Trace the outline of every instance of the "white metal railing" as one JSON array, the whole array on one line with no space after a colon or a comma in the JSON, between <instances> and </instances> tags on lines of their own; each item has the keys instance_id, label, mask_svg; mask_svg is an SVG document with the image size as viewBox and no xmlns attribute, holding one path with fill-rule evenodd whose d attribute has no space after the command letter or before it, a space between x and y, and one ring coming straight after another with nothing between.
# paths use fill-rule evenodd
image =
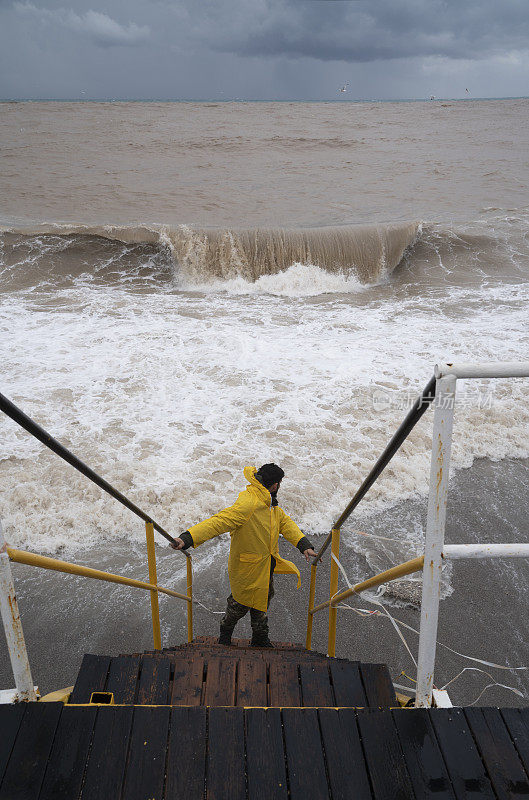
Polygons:
<instances>
[{"instance_id":1,"label":"white metal railing","mask_svg":"<svg viewBox=\"0 0 529 800\"><path fill-rule=\"evenodd\" d=\"M0 521L0 607L15 683L16 689L8 701L35 701L37 697L33 683L19 612L6 543L3 536L2 527Z\"/></svg>"},{"instance_id":2,"label":"white metal railing","mask_svg":"<svg viewBox=\"0 0 529 800\"><path fill-rule=\"evenodd\" d=\"M453 420L456 394L457 379L529 377L529 362L515 363L469 364L448 364L436 365L434 374L436 379L430 479L423 574L416 698L415 706L428 708L432 703L432 696L440 595L440 578L443 559L506 557L529 557L529 544L520 543L504 544L479 544L445 545L444 538Z\"/></svg>"}]
</instances>

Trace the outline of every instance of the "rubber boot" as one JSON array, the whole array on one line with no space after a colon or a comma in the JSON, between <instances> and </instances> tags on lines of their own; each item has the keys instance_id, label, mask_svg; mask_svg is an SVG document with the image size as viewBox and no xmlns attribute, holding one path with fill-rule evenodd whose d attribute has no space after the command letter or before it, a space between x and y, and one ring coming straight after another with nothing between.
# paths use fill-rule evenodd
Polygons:
<instances>
[{"instance_id":1,"label":"rubber boot","mask_svg":"<svg viewBox=\"0 0 529 800\"><path fill-rule=\"evenodd\" d=\"M220 629L220 635L218 641L219 645L229 646L232 644L231 640L233 632L233 628L226 627L221 624Z\"/></svg>"},{"instance_id":2,"label":"rubber boot","mask_svg":"<svg viewBox=\"0 0 529 800\"><path fill-rule=\"evenodd\" d=\"M273 648L273 645L269 639L268 633L262 632L257 633L253 633L250 647Z\"/></svg>"}]
</instances>

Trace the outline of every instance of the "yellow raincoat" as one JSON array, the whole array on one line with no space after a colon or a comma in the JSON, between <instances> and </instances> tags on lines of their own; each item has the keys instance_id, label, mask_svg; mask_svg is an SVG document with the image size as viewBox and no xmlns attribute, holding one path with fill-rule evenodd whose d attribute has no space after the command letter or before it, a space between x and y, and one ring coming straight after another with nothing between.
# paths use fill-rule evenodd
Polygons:
<instances>
[{"instance_id":1,"label":"yellow raincoat","mask_svg":"<svg viewBox=\"0 0 529 800\"><path fill-rule=\"evenodd\" d=\"M280 534L295 546L303 537L301 530L279 506L272 506L271 494L255 477L256 467L246 466L243 473L249 484L233 505L188 529L192 537L194 547L225 532L230 532L231 542L228 571L232 595L238 603L262 611L267 611L271 556L276 560L274 573L298 575L297 589L301 584L299 571L293 563L282 558L278 552L278 539Z\"/></svg>"}]
</instances>

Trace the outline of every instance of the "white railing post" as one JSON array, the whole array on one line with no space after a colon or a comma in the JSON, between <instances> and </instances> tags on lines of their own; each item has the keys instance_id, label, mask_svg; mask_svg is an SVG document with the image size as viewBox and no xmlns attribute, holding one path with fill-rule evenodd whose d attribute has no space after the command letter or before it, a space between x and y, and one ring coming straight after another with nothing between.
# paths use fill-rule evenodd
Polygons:
<instances>
[{"instance_id":1,"label":"white railing post","mask_svg":"<svg viewBox=\"0 0 529 800\"><path fill-rule=\"evenodd\" d=\"M429 492L423 576L416 698L416 707L430 707L432 702L432 695L440 595L440 580L442 564L451 445L456 385L456 377L451 375L437 379L436 388Z\"/></svg>"},{"instance_id":2,"label":"white railing post","mask_svg":"<svg viewBox=\"0 0 529 800\"><path fill-rule=\"evenodd\" d=\"M6 544L0 523L0 607L16 688L16 700L21 701L35 701L37 698L32 678L18 607Z\"/></svg>"}]
</instances>

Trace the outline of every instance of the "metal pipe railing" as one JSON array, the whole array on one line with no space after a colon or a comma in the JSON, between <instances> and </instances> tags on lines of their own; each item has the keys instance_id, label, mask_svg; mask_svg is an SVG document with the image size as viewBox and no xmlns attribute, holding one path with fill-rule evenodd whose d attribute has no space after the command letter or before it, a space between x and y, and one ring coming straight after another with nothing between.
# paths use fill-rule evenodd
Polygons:
<instances>
[{"instance_id":1,"label":"metal pipe railing","mask_svg":"<svg viewBox=\"0 0 529 800\"><path fill-rule=\"evenodd\" d=\"M314 607L309 613L313 615L319 611L328 608L333 609L344 600L354 594L358 594L364 591L375 588L381 585L419 571L423 568L424 560L424 556L420 556L391 568L359 583L335 595L328 600Z\"/></svg>"},{"instance_id":2,"label":"metal pipe railing","mask_svg":"<svg viewBox=\"0 0 529 800\"><path fill-rule=\"evenodd\" d=\"M153 523L146 522L146 528L147 550L149 577L149 581L152 585L157 586L157 573L155 549ZM161 650L161 634L159 610L158 595L157 590L152 590L150 594L151 596L151 611L153 630L154 649Z\"/></svg>"},{"instance_id":3,"label":"metal pipe railing","mask_svg":"<svg viewBox=\"0 0 529 800\"><path fill-rule=\"evenodd\" d=\"M504 378L529 377L529 361L523 362L500 362L484 364L464 363L448 363L436 365L434 373L437 379L451 375L457 378Z\"/></svg>"},{"instance_id":4,"label":"metal pipe railing","mask_svg":"<svg viewBox=\"0 0 529 800\"><path fill-rule=\"evenodd\" d=\"M433 401L435 396L436 377L432 376L422 393L417 399L404 420L392 438L368 475L355 494L346 508L333 526L333 530L339 530L378 478ZM318 553L313 560L316 565L321 559L331 541L332 535L332 530L326 538Z\"/></svg>"},{"instance_id":5,"label":"metal pipe railing","mask_svg":"<svg viewBox=\"0 0 529 800\"><path fill-rule=\"evenodd\" d=\"M337 623L337 611L331 602L338 590L339 570L338 566L340 546L340 529L332 529L331 550L332 556L330 574L329 603L328 645L327 654L331 657L335 656L336 635Z\"/></svg>"},{"instance_id":6,"label":"metal pipe railing","mask_svg":"<svg viewBox=\"0 0 529 800\"><path fill-rule=\"evenodd\" d=\"M416 707L431 707L436 650L442 562L447 559L478 558L506 558L529 557L529 543L504 543L445 545L444 537L453 421L457 378L486 378L529 377L529 362L516 363L476 364L444 364L435 366L434 376L429 382L365 480L345 510L336 522L312 563L307 628L306 648L310 650L314 614L324 609L329 608L329 638L328 655L335 655L336 617L332 612L343 601L352 595L422 570L421 616L417 665ZM430 469L430 481L424 555L385 571L336 594L336 575L340 528L365 495L429 406L435 400ZM330 599L314 606L317 565L331 541L333 546Z\"/></svg>"},{"instance_id":7,"label":"metal pipe railing","mask_svg":"<svg viewBox=\"0 0 529 800\"><path fill-rule=\"evenodd\" d=\"M0 410L42 443L98 486L147 523L152 523L154 529L173 545L176 540L147 514L84 463L28 416L5 396L0 393ZM188 558L190 558L190 554L184 551L180 551Z\"/></svg>"},{"instance_id":8,"label":"metal pipe railing","mask_svg":"<svg viewBox=\"0 0 529 800\"><path fill-rule=\"evenodd\" d=\"M189 598L188 607L188 613L187 617L188 621L188 642L193 642L193 581L192 560L190 557L187 561L187 593Z\"/></svg>"},{"instance_id":9,"label":"metal pipe railing","mask_svg":"<svg viewBox=\"0 0 529 800\"><path fill-rule=\"evenodd\" d=\"M0 614L5 632L7 645L15 682L15 700L20 701L33 701L37 699L23 633L18 604L7 548L0 522Z\"/></svg>"},{"instance_id":10,"label":"metal pipe railing","mask_svg":"<svg viewBox=\"0 0 529 800\"><path fill-rule=\"evenodd\" d=\"M428 502L426 524L424 554L426 567L423 571L421 602L421 614L419 643L417 664L416 706L427 707L431 705L435 664L443 550L451 451L452 434L456 388L456 379L452 374L436 379L436 398L433 423Z\"/></svg>"},{"instance_id":11,"label":"metal pipe railing","mask_svg":"<svg viewBox=\"0 0 529 800\"><path fill-rule=\"evenodd\" d=\"M311 566L311 573L309 593L308 618L307 622L306 643L306 649L309 650L311 649L313 618L312 612L314 605L316 582L316 578L317 566L313 563Z\"/></svg>"},{"instance_id":12,"label":"metal pipe railing","mask_svg":"<svg viewBox=\"0 0 529 800\"><path fill-rule=\"evenodd\" d=\"M25 551L20 550L7 546L6 551L11 561L31 566L35 566L54 571L77 575L146 590L153 592L160 592L186 601L191 604L191 598L181 593L150 583L87 567Z\"/></svg>"},{"instance_id":13,"label":"metal pipe railing","mask_svg":"<svg viewBox=\"0 0 529 800\"><path fill-rule=\"evenodd\" d=\"M529 543L481 543L479 544L462 544L444 545L442 555L444 559L452 560L472 558L506 558L529 557Z\"/></svg>"}]
</instances>

